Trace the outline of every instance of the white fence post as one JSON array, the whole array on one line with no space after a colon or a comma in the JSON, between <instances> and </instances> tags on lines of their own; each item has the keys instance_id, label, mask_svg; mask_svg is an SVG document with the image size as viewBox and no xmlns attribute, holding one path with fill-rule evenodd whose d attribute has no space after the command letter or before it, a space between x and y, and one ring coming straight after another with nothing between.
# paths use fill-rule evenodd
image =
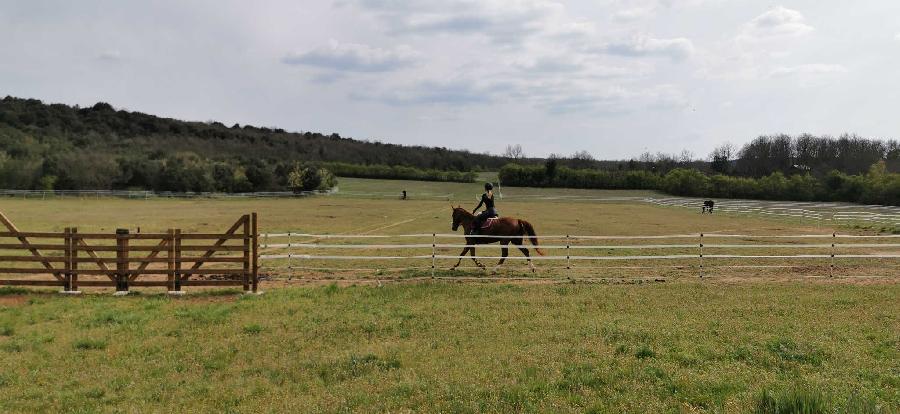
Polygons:
<instances>
[{"instance_id":1,"label":"white fence post","mask_svg":"<svg viewBox=\"0 0 900 414\"><path fill-rule=\"evenodd\" d=\"M699 277L703 279L703 234L701 231L700 235L699 246Z\"/></svg>"},{"instance_id":2,"label":"white fence post","mask_svg":"<svg viewBox=\"0 0 900 414\"><path fill-rule=\"evenodd\" d=\"M431 273L431 277L433 278L435 277L436 255L436 235L434 232L432 235L432 258Z\"/></svg>"},{"instance_id":3,"label":"white fence post","mask_svg":"<svg viewBox=\"0 0 900 414\"><path fill-rule=\"evenodd\" d=\"M566 263L567 275L569 279L572 279L571 271L570 258L570 237L567 233L566 238Z\"/></svg>"},{"instance_id":4,"label":"white fence post","mask_svg":"<svg viewBox=\"0 0 900 414\"><path fill-rule=\"evenodd\" d=\"M830 268L830 277L834 277L835 259L835 250L836 232L833 232L832 237L831 252L831 256L830 261L831 259Z\"/></svg>"},{"instance_id":5,"label":"white fence post","mask_svg":"<svg viewBox=\"0 0 900 414\"><path fill-rule=\"evenodd\" d=\"M293 277L292 258L291 233L292 232L287 232L287 236L288 256L288 269L289 279L287 280L292 280Z\"/></svg>"}]
</instances>

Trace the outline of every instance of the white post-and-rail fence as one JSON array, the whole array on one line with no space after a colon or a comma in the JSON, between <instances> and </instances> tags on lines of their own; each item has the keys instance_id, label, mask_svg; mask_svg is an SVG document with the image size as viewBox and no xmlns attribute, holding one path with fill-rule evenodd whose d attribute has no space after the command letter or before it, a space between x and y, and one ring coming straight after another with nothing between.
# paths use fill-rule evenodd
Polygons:
<instances>
[{"instance_id":1,"label":"white post-and-rail fence","mask_svg":"<svg viewBox=\"0 0 900 414\"><path fill-rule=\"evenodd\" d=\"M590 269L654 269L663 268L694 269L699 277L704 277L704 269L717 268L791 268L806 267L813 261L828 269L829 276L835 276L836 259L878 259L887 261L884 265L895 268L900 267L900 235L844 235L840 234L752 235L707 233L636 236L558 235L539 235L540 247L548 255L538 256L526 236L467 236L512 239L523 239L523 247L530 249L532 259L542 263L541 269L564 270L571 277L570 271ZM467 246L461 234L338 235L286 232L260 234L261 267L271 273L286 274L291 278L311 272L360 271L405 271L416 270L435 275L435 269L449 268L459 259L464 260L461 268L472 269L470 255L458 256L465 246L480 249L499 249L500 243ZM515 244L510 243L508 260L519 261L528 259L521 254ZM604 262L625 262L627 266L584 266L577 263ZM328 266L321 263L363 262L371 267ZM498 254L473 256L477 259L498 260L502 257ZM779 264L761 264L769 259L779 259ZM679 265L659 265L666 261L678 261ZM496 262L483 263L490 267ZM386 262L400 265L382 265ZM675 243L659 243L670 240Z\"/></svg>"},{"instance_id":2,"label":"white post-and-rail fence","mask_svg":"<svg viewBox=\"0 0 900 414\"><path fill-rule=\"evenodd\" d=\"M832 202L797 202L754 200L722 199L715 201L715 211L725 213L759 215L768 217L798 220L802 223L805 221L819 225L826 222L846 224L857 223L863 223L893 226L900 226L900 207L896 206L872 205L866 205ZM655 205L675 207L685 207L699 210L704 200L699 198L671 197L669 198L646 198L641 200Z\"/></svg>"}]
</instances>

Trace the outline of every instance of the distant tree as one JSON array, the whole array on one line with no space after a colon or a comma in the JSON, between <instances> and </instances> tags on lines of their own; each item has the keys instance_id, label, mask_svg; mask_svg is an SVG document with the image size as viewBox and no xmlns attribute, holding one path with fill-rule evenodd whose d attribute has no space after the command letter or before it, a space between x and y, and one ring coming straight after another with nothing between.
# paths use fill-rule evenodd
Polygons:
<instances>
[{"instance_id":1,"label":"distant tree","mask_svg":"<svg viewBox=\"0 0 900 414\"><path fill-rule=\"evenodd\" d=\"M274 181L274 176L267 166L260 162L255 160L245 167L245 173L248 180L252 186L252 191L263 191L271 189L271 186Z\"/></svg>"},{"instance_id":2,"label":"distant tree","mask_svg":"<svg viewBox=\"0 0 900 414\"><path fill-rule=\"evenodd\" d=\"M728 143L715 148L710 155L710 168L715 172L723 174L728 174L731 168L731 162L734 151L732 144Z\"/></svg>"},{"instance_id":3,"label":"distant tree","mask_svg":"<svg viewBox=\"0 0 900 414\"><path fill-rule=\"evenodd\" d=\"M334 187L337 183L335 176L328 170L324 168L319 168L309 165L305 166L298 162L290 173L287 181L291 190L298 193L304 191L328 190Z\"/></svg>"},{"instance_id":4,"label":"distant tree","mask_svg":"<svg viewBox=\"0 0 900 414\"><path fill-rule=\"evenodd\" d=\"M578 168L580 169L589 168L593 165L595 160L593 156L586 150L581 150L583 151L578 151L572 155L571 160L572 168Z\"/></svg>"},{"instance_id":5,"label":"distant tree","mask_svg":"<svg viewBox=\"0 0 900 414\"><path fill-rule=\"evenodd\" d=\"M545 170L544 175L549 185L556 177L558 169L558 162L556 158L553 158L551 153L551 158L548 159L545 164Z\"/></svg>"},{"instance_id":6,"label":"distant tree","mask_svg":"<svg viewBox=\"0 0 900 414\"><path fill-rule=\"evenodd\" d=\"M290 172L288 179L288 184L292 191L296 193L304 191L312 191L318 189L322 181L321 177L316 169L308 167L302 167L299 163L294 170Z\"/></svg>"},{"instance_id":7,"label":"distant tree","mask_svg":"<svg viewBox=\"0 0 900 414\"><path fill-rule=\"evenodd\" d=\"M45 190L53 190L56 182L59 179L53 175L46 175L41 178L39 184L40 189Z\"/></svg>"},{"instance_id":8,"label":"distant tree","mask_svg":"<svg viewBox=\"0 0 900 414\"><path fill-rule=\"evenodd\" d=\"M684 149L679 153L678 158L678 163L685 166L689 164L693 161L694 157L694 153L686 149Z\"/></svg>"},{"instance_id":9,"label":"distant tree","mask_svg":"<svg viewBox=\"0 0 900 414\"><path fill-rule=\"evenodd\" d=\"M224 163L216 163L213 167L212 176L216 191L225 192L234 192L235 170L234 166Z\"/></svg>"},{"instance_id":10,"label":"distant tree","mask_svg":"<svg viewBox=\"0 0 900 414\"><path fill-rule=\"evenodd\" d=\"M510 145L508 144L504 153L504 157L509 158L515 160L520 160L526 158L522 147L520 144Z\"/></svg>"}]
</instances>

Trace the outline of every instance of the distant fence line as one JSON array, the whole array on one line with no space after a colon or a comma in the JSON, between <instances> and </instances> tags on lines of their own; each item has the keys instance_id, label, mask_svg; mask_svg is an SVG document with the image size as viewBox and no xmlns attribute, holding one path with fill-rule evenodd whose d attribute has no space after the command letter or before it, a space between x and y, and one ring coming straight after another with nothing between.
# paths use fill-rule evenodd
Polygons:
<instances>
[{"instance_id":1,"label":"distant fence line","mask_svg":"<svg viewBox=\"0 0 900 414\"><path fill-rule=\"evenodd\" d=\"M790 218L820 222L832 221L837 222L869 222L896 226L900 225L900 207L877 205L865 205L822 202L783 202L775 201L726 199L716 201L714 210L728 213L747 214L757 214L767 216ZM675 197L659 199L648 197L645 201L657 205L683 207L700 209L703 203L703 199L697 198L684 198Z\"/></svg>"},{"instance_id":2,"label":"distant fence line","mask_svg":"<svg viewBox=\"0 0 900 414\"><path fill-rule=\"evenodd\" d=\"M759 235L697 233L689 234L626 236L574 235L540 235L540 240L551 243L538 246L549 251L565 251L563 254L530 257L541 262L556 261L541 268L569 271L583 269L649 269L666 267L693 267L700 277L704 277L704 268L779 268L809 266L796 264L758 264L759 259L826 259L830 275L834 275L836 259L888 259L894 267L900 254L900 235L857 235L835 234ZM497 244L468 246L464 243L447 242L442 240L467 237L459 234L337 235L294 232L264 233L260 235L260 260L263 268L288 273L293 277L293 272L314 271L388 270L430 270L433 277L439 261L458 259L467 260L474 257L448 253L446 249L458 249L469 247L497 249L503 247ZM332 261L383 262L405 261L404 266L381 266L367 268L318 265ZM331 242L338 239L353 240L376 240L419 239L412 243L348 244ZM579 266L575 263L587 261L617 261L641 264L638 266ZM663 254L609 254L618 250L640 250L657 250ZM363 254L313 253L323 250L367 250ZM716 239L744 239L745 243L707 243ZM711 265L709 260L732 259L741 263ZM681 264L676 266L649 264L667 260L681 260ZM819 250L808 254L782 254L784 250ZM759 239L793 239L791 243L777 242L760 242ZM497 254L473 256L477 259L502 259ZM522 236L467 236L513 239L522 239ZM505 257L510 260L528 260L523 255ZM634 240L650 240L653 244L634 244ZM746 254L734 253L754 248L756 253ZM629 244L610 244L616 240L632 241ZM859 252L854 249L878 249L873 252ZM659 240L673 240L678 242L660 244ZM818 240L817 243L799 243L803 240ZM516 252L518 246L510 245L511 252ZM584 244L605 240L605 244ZM685 266L684 261L692 261L691 265ZM375 253L394 250L387 254Z\"/></svg>"}]
</instances>

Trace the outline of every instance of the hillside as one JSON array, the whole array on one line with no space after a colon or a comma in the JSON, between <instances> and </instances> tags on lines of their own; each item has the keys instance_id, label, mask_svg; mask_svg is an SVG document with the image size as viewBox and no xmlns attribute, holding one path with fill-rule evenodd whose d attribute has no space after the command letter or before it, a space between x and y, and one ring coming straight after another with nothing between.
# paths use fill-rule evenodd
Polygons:
<instances>
[{"instance_id":1,"label":"hillside","mask_svg":"<svg viewBox=\"0 0 900 414\"><path fill-rule=\"evenodd\" d=\"M295 162L336 162L360 165L398 166L447 171L496 170L507 162L506 158L443 148L399 145L364 141L312 132L296 133L278 129L241 125L226 126L218 122L190 122L116 109L103 102L88 108L58 104L46 104L38 100L7 97L0 102L0 188L52 188L63 189L150 188L166 190L219 191L251 191L283 188L283 178Z\"/></svg>"}]
</instances>

